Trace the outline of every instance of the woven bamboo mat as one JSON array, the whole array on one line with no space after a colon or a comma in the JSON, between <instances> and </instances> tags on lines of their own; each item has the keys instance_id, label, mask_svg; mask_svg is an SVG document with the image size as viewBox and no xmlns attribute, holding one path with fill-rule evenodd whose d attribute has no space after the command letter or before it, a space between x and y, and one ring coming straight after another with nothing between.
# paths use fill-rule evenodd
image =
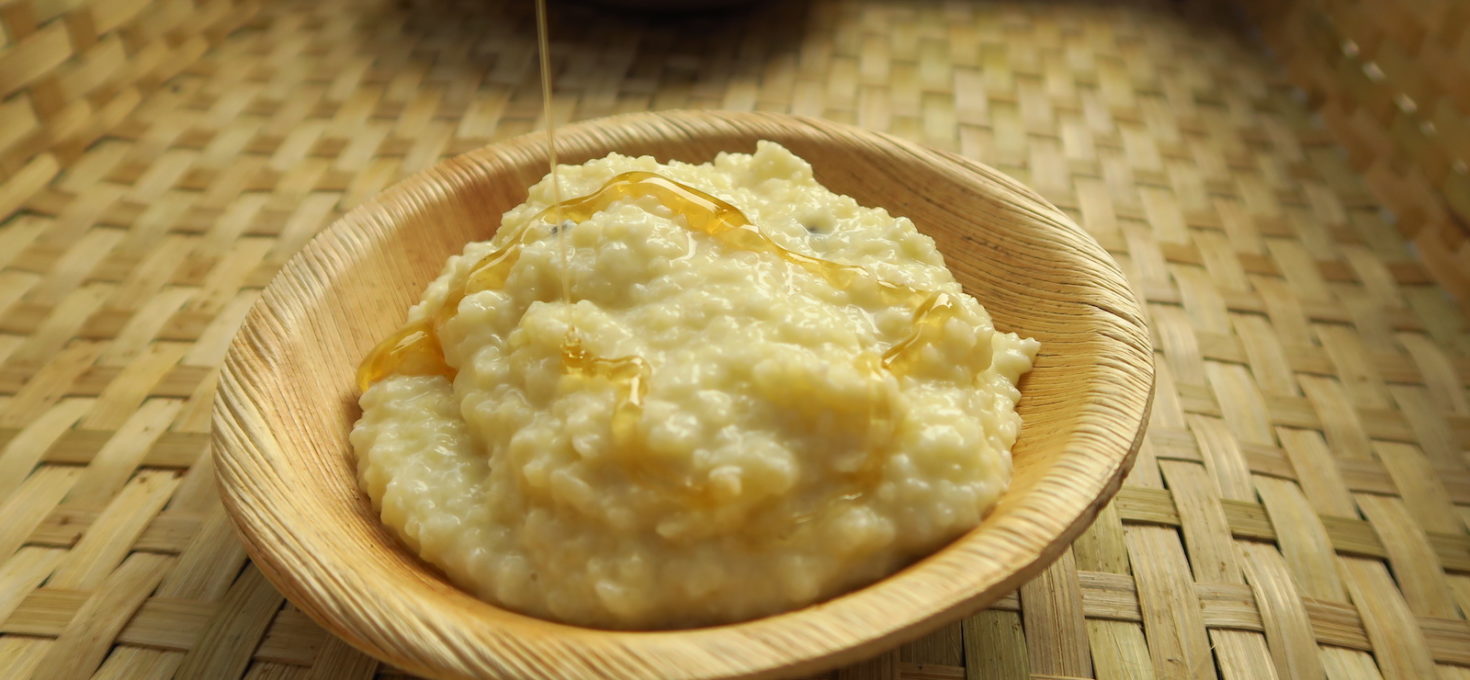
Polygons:
<instances>
[{"instance_id":1,"label":"woven bamboo mat","mask_svg":"<svg viewBox=\"0 0 1470 680\"><path fill-rule=\"evenodd\" d=\"M1115 255L1147 304L1159 353L1155 413L1134 473L1091 530L1047 572L989 610L835 677L843 678L1470 678L1470 323L1411 253L1340 152L1259 50L1219 20L1167 2L1121 5L817 0L707 17L647 21L580 7L553 7L560 120L672 107L780 110L852 122L969 155L1024 180L1074 216ZM135 73L85 106L49 107L42 85L0 103L2 121L22 95L61 113L42 122L64 143L41 165L6 164L0 184L0 228L0 677L364 678L399 675L327 635L280 596L247 561L217 501L206 444L217 367L234 329L271 274L321 226L394 180L454 154L540 125L529 2L399 3L376 0L265 1L239 31L207 36L126 27L112 53L101 28L145 2L0 1L0 98L13 91L57 39L91 56L57 76L61 93ZM182 27L192 7L211 28L254 3L160 1L149 16Z\"/></svg>"},{"instance_id":2,"label":"woven bamboo mat","mask_svg":"<svg viewBox=\"0 0 1470 680\"><path fill-rule=\"evenodd\" d=\"M1302 87L1375 196L1396 213L1398 231L1417 246L1424 263L1449 290L1462 298L1470 297L1470 5L1456 0L1409 0L1402 2L1358 2L1354 0L1243 0L1253 20L1294 83Z\"/></svg>"}]
</instances>

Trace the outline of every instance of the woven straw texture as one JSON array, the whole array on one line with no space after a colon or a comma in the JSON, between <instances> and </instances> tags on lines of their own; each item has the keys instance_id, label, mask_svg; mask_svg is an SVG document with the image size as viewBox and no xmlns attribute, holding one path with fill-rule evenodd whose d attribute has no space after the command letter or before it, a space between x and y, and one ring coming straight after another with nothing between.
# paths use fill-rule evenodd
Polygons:
<instances>
[{"instance_id":1,"label":"woven straw texture","mask_svg":"<svg viewBox=\"0 0 1470 680\"><path fill-rule=\"evenodd\" d=\"M1377 2L1358 0L1293 0L1286 2L1249 0L1248 5L1268 42L1288 69L1292 80L1310 95L1312 105L1350 155L1352 167L1362 175L1377 198L1396 213L1400 233L1417 245L1430 270L1462 300L1470 296L1470 5L1454 0L1412 0L1405 2Z\"/></svg>"},{"instance_id":2,"label":"woven straw texture","mask_svg":"<svg viewBox=\"0 0 1470 680\"><path fill-rule=\"evenodd\" d=\"M1470 324L1440 279L1458 271L1417 261L1369 185L1391 171L1355 163L1291 89L1280 66L1223 20L1175 3L1059 4L814 0L708 17L642 19L574 5L553 7L559 120L661 108L763 109L819 116L887 131L981 160L1026 182L1070 214L1116 256L1147 308L1159 357L1153 420L1134 472L1095 524L1052 568L988 611L834 676L840 678L1470 678ZM366 678L399 674L330 637L290 605L248 563L216 496L206 432L219 363L234 330L266 281L318 228L407 172L540 124L530 2L196 0L14 0L0 3L0 573L0 674L5 677Z\"/></svg>"}]
</instances>

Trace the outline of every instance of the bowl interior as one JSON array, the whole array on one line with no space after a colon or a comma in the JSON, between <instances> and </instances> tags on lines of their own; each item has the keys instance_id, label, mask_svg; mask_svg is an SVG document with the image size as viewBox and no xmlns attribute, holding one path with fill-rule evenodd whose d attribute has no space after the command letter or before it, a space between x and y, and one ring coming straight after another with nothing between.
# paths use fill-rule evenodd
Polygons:
<instances>
[{"instance_id":1,"label":"bowl interior","mask_svg":"<svg viewBox=\"0 0 1470 680\"><path fill-rule=\"evenodd\" d=\"M746 623L687 631L620 633L558 625L500 610L457 589L407 551L381 525L357 483L346 434L359 414L353 378L356 364L376 342L397 327L448 256L495 232L501 213L523 200L528 186L546 174L544 140L530 135L456 158L397 185L324 231L282 270L248 317L228 356L216 408L215 446L223 496L260 568L296 605L359 648L411 670L442 677L487 675L716 677L810 672L875 652L994 601L1055 557L1112 495L1135 449L1149 402L1152 354L1137 305L1115 266L1095 242L1035 194L984 166L855 128L784 116L757 114L670 113L626 116L572 126L558 136L562 162L576 163L613 152L703 163L721 151L751 152L757 139L774 139L813 163L818 181L861 202L909 217L937 242L955 276L991 311L997 327L1037 338L1043 345L1035 369L1023 382L1023 428L1015 453L1015 481L982 526L942 551L868 588L802 610Z\"/></svg>"}]
</instances>

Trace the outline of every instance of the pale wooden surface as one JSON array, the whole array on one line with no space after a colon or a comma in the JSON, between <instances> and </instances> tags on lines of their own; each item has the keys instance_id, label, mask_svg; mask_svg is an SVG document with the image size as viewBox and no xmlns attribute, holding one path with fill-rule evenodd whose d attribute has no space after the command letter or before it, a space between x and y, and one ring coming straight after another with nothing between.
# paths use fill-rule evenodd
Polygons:
<instances>
[{"instance_id":1,"label":"pale wooden surface","mask_svg":"<svg viewBox=\"0 0 1470 680\"><path fill-rule=\"evenodd\" d=\"M844 676L897 671L905 677L1169 677L1182 670L1209 677L1407 677L1431 663L1443 677L1466 677L1470 599L1470 486L1465 453L1470 437L1470 334L1465 317L1410 252L1347 157L1278 78L1284 71L1216 19L1183 16L1175 3L863 2L774 3L748 18L639 25L586 10L555 9L565 119L674 106L778 110L856 123L976 158L1024 180L1083 224L1116 256L1148 306L1161 374L1152 426L1136 470L1098 521L1045 578L978 615ZM186 662L196 678L397 676L322 633L248 567L215 499L206 451L209 407L222 354L243 313L282 262L321 226L392 181L448 155L531 129L539 114L528 11L472 0L450 21L410 15L386 0L279 2L13 0L0 6L0 246L0 636L0 667L23 679L47 659L101 659L103 677L166 677ZM246 30L219 36L249 16Z\"/></svg>"},{"instance_id":2,"label":"pale wooden surface","mask_svg":"<svg viewBox=\"0 0 1470 680\"><path fill-rule=\"evenodd\" d=\"M811 163L817 180L833 191L911 218L945 255L958 281L984 303L998 328L1021 332L1042 344L1017 409L1024 423L1015 446L1012 483L977 530L899 574L819 606L728 626L647 634L555 626L492 607L459 590L393 540L360 490L346 433L359 414L355 376L359 359L402 324L407 309L466 242L491 238L497 216L523 202L527 188L547 172L545 138L535 132L451 159L388 189L328 228L287 263L252 308L225 359L213 420L213 445L222 496L257 566L294 602L330 630L385 661L436 677L661 678L790 677L873 656L991 604L1052 562L1113 496L1140 443L1153 385L1153 352L1138 302L1117 267L1095 241L1030 190L980 164L860 128L781 114L692 111L618 115L558 129L558 159L567 164L599 158L611 152L707 163L722 151L753 152L758 140L774 140Z\"/></svg>"}]
</instances>

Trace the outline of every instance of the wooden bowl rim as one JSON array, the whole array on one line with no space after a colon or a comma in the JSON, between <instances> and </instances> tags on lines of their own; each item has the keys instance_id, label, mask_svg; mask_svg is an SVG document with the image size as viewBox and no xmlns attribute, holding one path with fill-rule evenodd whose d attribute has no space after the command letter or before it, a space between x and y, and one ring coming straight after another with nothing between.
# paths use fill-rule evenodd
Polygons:
<instances>
[{"instance_id":1,"label":"wooden bowl rim","mask_svg":"<svg viewBox=\"0 0 1470 680\"><path fill-rule=\"evenodd\" d=\"M299 545L300 537L278 532L293 521L284 504L257 504L260 474L272 475L236 452L246 438L274 453L279 450L247 388L257 381L242 368L244 354L261 352L260 335L270 337L271 313L317 263L342 257L340 247L360 247L365 236L379 236L405 202L441 199L458 189L444 187L452 171L491 181L489 158L512 151L544 155L544 132L532 132L462 154L399 181L324 228L281 268L254 304L226 353L213 412L212 446L220 495L252 559L278 590L316 621L360 650L411 671L433 677L515 676L532 669L538 677L602 677L606 669L639 669L663 677L714 678L783 676L820 671L917 637L938 626L990 604L1054 561L1114 496L1141 443L1153 392L1153 351L1142 313L1118 267L1096 241L1038 194L992 168L951 153L935 151L883 133L824 120L780 114L707 111L662 111L619 115L576 123L558 130L559 149L595 132L661 125L687 130L721 124L726 134L773 126L828 141L845 140L942 160L1025 198L1035 220L1060 231L1098 280L1125 294L1117 305L1097 306L1111 322L1099 336L1125 359L1098 367L1116 390L1110 403L1100 403L1089 384L1089 407L1078 412L1079 429L1088 431L1087 443L1073 435L1063 455L1072 454L1065 476L1049 470L1028 496L1047 488L1053 500L1067 500L1065 511L1029 512L1009 523L1030 525L1032 533L1004 524L971 533L908 568L867 587L803 609L745 622L704 628L649 632L588 629L522 617L524 623L492 630L469 614L434 610L395 591L365 595L355 591L351 564L330 576L331 590L304 588L286 564L293 559L331 560L331 548ZM874 615L874 604L903 603L902 615ZM903 591L943 592L944 596L918 602L902 598ZM656 666L657 658L680 658L679 667ZM405 629L426 639L405 641ZM1106 456L1075 456L1079 448ZM1014 554L997 559L989 548ZM339 283L343 266L328 274ZM955 573L974 577L954 583Z\"/></svg>"}]
</instances>

